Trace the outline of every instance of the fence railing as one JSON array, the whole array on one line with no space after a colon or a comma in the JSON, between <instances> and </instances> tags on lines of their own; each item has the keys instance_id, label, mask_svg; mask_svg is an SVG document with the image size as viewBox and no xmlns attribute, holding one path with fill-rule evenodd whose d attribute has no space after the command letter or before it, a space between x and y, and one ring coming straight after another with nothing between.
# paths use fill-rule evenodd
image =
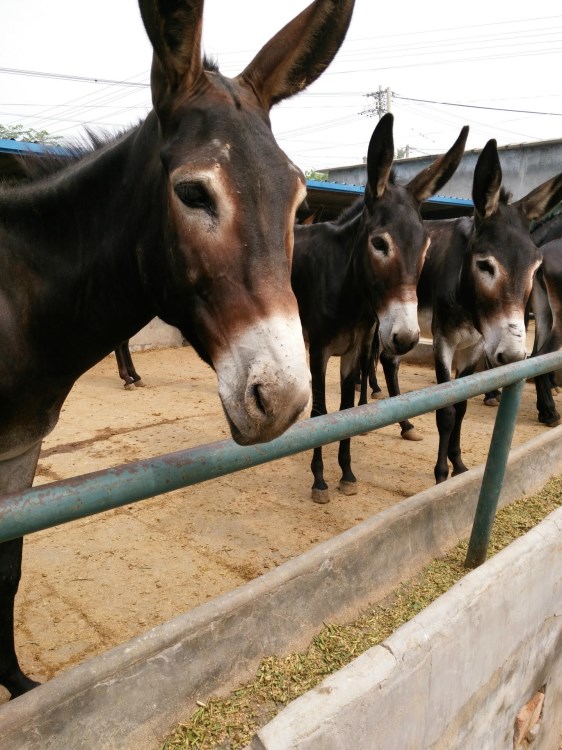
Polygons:
<instances>
[{"instance_id":1,"label":"fence railing","mask_svg":"<svg viewBox=\"0 0 562 750\"><path fill-rule=\"evenodd\" d=\"M0 497L0 542L162 494L367 432L503 387L504 393L499 405L466 564L473 566L483 561L505 471L522 391L524 380L562 368L562 351L489 370L457 380L297 423L280 437L270 442L253 446L239 446L231 440L225 440L59 481Z\"/></svg>"}]
</instances>

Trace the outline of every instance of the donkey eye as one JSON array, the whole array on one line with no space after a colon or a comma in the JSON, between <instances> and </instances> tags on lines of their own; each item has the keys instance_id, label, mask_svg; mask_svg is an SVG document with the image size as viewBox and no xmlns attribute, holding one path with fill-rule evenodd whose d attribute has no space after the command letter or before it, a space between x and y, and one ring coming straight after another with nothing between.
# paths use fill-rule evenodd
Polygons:
<instances>
[{"instance_id":1,"label":"donkey eye","mask_svg":"<svg viewBox=\"0 0 562 750\"><path fill-rule=\"evenodd\" d=\"M205 186L199 182L181 182L174 187L177 197L188 207L195 209L202 209L214 216L216 212L215 204L211 196Z\"/></svg>"},{"instance_id":2,"label":"donkey eye","mask_svg":"<svg viewBox=\"0 0 562 750\"><path fill-rule=\"evenodd\" d=\"M387 242L382 236L377 236L372 239L372 244L375 249L382 253L386 255L388 254L389 247Z\"/></svg>"},{"instance_id":3,"label":"donkey eye","mask_svg":"<svg viewBox=\"0 0 562 750\"><path fill-rule=\"evenodd\" d=\"M494 276L495 272L493 265L489 261L485 260L480 260L476 262L476 264L479 270L490 275L492 277Z\"/></svg>"}]
</instances>

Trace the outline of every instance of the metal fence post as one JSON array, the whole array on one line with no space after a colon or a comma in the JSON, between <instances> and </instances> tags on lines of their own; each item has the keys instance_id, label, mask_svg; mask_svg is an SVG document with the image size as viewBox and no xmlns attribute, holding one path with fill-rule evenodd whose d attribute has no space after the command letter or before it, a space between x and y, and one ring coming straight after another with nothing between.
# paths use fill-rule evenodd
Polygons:
<instances>
[{"instance_id":1,"label":"metal fence post","mask_svg":"<svg viewBox=\"0 0 562 750\"><path fill-rule=\"evenodd\" d=\"M518 412L525 381L521 380L509 386L504 387L496 418L477 506L473 526L464 566L472 568L479 566L485 561L498 502L503 483L508 458L510 450Z\"/></svg>"}]
</instances>

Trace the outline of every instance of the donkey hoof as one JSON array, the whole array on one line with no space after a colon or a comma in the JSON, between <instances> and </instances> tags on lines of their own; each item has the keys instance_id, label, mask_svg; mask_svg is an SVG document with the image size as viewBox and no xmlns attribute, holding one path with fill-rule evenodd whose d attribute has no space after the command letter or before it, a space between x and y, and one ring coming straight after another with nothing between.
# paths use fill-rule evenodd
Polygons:
<instances>
[{"instance_id":1,"label":"donkey hoof","mask_svg":"<svg viewBox=\"0 0 562 750\"><path fill-rule=\"evenodd\" d=\"M141 380L143 379L140 379L134 382L134 386L138 388L139 387L145 387L145 383Z\"/></svg>"},{"instance_id":2,"label":"donkey hoof","mask_svg":"<svg viewBox=\"0 0 562 750\"><path fill-rule=\"evenodd\" d=\"M379 400L384 398L384 395L382 391L380 390L378 391L372 391L371 396L371 398L375 400Z\"/></svg>"},{"instance_id":3,"label":"donkey hoof","mask_svg":"<svg viewBox=\"0 0 562 750\"><path fill-rule=\"evenodd\" d=\"M312 488L311 495L313 502L320 504L326 504L330 502L330 497L328 489L318 489Z\"/></svg>"},{"instance_id":4,"label":"donkey hoof","mask_svg":"<svg viewBox=\"0 0 562 750\"><path fill-rule=\"evenodd\" d=\"M125 383L124 385L124 389L127 390L134 390L135 386L134 383Z\"/></svg>"},{"instance_id":5,"label":"donkey hoof","mask_svg":"<svg viewBox=\"0 0 562 750\"><path fill-rule=\"evenodd\" d=\"M561 422L560 418L556 419L556 420L549 422L546 423L546 426L551 427L551 428L559 426L561 423Z\"/></svg>"},{"instance_id":6,"label":"donkey hoof","mask_svg":"<svg viewBox=\"0 0 562 750\"><path fill-rule=\"evenodd\" d=\"M361 390L361 385L360 383L356 383L355 386L355 390L356 392L360 392Z\"/></svg>"},{"instance_id":7,"label":"donkey hoof","mask_svg":"<svg viewBox=\"0 0 562 750\"><path fill-rule=\"evenodd\" d=\"M562 392L562 388L559 386L555 386L553 389L556 394L560 394Z\"/></svg>"},{"instance_id":8,"label":"donkey hoof","mask_svg":"<svg viewBox=\"0 0 562 750\"><path fill-rule=\"evenodd\" d=\"M356 482L352 482L340 480L338 489L341 493L348 496L356 495L358 491Z\"/></svg>"},{"instance_id":9,"label":"donkey hoof","mask_svg":"<svg viewBox=\"0 0 562 750\"><path fill-rule=\"evenodd\" d=\"M411 441L419 441L423 440L423 435L418 431L414 428L408 430L401 433L401 437L406 440Z\"/></svg>"},{"instance_id":10,"label":"donkey hoof","mask_svg":"<svg viewBox=\"0 0 562 750\"><path fill-rule=\"evenodd\" d=\"M492 397L484 400L484 403L486 406L495 407L499 406L499 402L496 397Z\"/></svg>"}]
</instances>

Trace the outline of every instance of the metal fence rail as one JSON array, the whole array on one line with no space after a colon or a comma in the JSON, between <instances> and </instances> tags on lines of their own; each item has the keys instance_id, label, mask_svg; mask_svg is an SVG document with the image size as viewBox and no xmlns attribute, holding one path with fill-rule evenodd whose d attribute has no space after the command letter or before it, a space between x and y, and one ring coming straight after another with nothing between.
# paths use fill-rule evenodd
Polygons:
<instances>
[{"instance_id":1,"label":"metal fence rail","mask_svg":"<svg viewBox=\"0 0 562 750\"><path fill-rule=\"evenodd\" d=\"M491 524L502 483L524 380L562 368L562 351L471 375L458 380L297 423L279 438L265 444L243 447L229 439L88 474L0 497L0 542L4 541L238 471L389 425L502 387L507 389L498 409L481 495L481 512L492 518L487 522L477 518L478 540L471 565L479 564L482 546L487 547L487 523Z\"/></svg>"}]
</instances>

